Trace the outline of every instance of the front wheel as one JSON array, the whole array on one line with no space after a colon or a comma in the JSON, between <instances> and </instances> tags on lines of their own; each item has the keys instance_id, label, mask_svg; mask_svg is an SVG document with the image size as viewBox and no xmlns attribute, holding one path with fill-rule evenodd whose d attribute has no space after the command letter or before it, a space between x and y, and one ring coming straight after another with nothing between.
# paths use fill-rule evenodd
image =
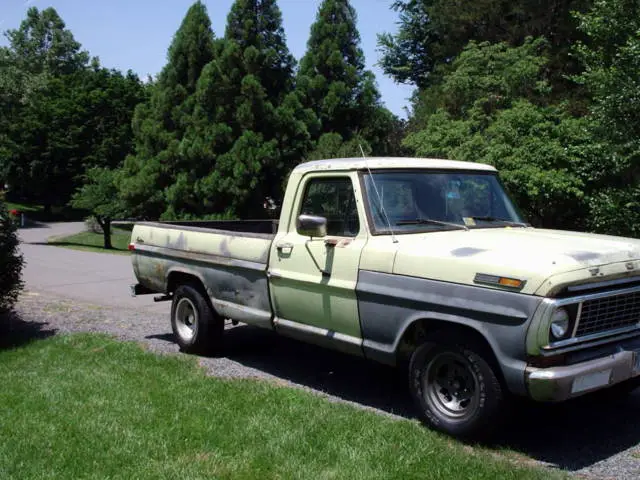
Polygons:
<instances>
[{"instance_id":1,"label":"front wheel","mask_svg":"<svg viewBox=\"0 0 640 480\"><path fill-rule=\"evenodd\" d=\"M180 347L184 352L202 354L217 353L221 350L224 327L224 321L213 309L207 299L195 285L186 284L178 287L174 292L171 313L171 324L173 332Z\"/></svg>"},{"instance_id":2,"label":"front wheel","mask_svg":"<svg viewBox=\"0 0 640 480\"><path fill-rule=\"evenodd\" d=\"M410 373L410 387L413 398L418 408L422 421L434 429L459 438L471 440L488 437L503 418L504 396L501 384L493 368L483 357L483 348L476 346L471 342L452 342L445 337L437 341L423 344L416 349L412 356L409 369Z\"/></svg>"}]
</instances>

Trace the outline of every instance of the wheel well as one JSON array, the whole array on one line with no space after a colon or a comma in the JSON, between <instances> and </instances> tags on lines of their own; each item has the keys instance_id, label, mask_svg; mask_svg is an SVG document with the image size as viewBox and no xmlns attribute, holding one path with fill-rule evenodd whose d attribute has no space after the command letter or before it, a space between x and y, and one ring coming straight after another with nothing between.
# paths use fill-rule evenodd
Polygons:
<instances>
[{"instance_id":1,"label":"wheel well","mask_svg":"<svg viewBox=\"0 0 640 480\"><path fill-rule=\"evenodd\" d=\"M454 338L463 338L468 342L472 342L474 346L480 349L486 356L485 360L491 364L494 368L503 385L505 384L503 373L494 351L487 339L477 330L468 326L444 321L429 319L421 319L412 323L404 333L398 345L396 353L398 365L408 365L411 355L416 348L435 334L439 334L446 333Z\"/></svg>"},{"instance_id":2,"label":"wheel well","mask_svg":"<svg viewBox=\"0 0 640 480\"><path fill-rule=\"evenodd\" d=\"M201 293L206 294L206 290L200 279L194 275L182 272L174 271L169 274L167 281L167 285L166 289L167 293L171 293L175 291L180 285L184 285L186 284L191 285L198 289ZM208 298L208 295L205 296Z\"/></svg>"}]
</instances>

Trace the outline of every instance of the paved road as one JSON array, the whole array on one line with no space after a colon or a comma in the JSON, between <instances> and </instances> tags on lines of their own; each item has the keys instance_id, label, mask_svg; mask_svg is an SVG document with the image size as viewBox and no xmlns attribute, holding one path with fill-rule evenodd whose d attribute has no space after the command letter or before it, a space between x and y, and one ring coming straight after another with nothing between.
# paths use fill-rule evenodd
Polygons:
<instances>
[{"instance_id":1,"label":"paved road","mask_svg":"<svg viewBox=\"0 0 640 480\"><path fill-rule=\"evenodd\" d=\"M83 231L85 225L81 222L44 224L36 227L20 229L19 235L22 242L21 249L27 262L23 275L27 290L57 294L73 299L104 306L125 306L137 309L160 312L168 314L169 306L167 302L155 303L151 296L131 297L129 293L129 285L135 282L130 258L125 255L87 252L46 245L48 237L69 235Z\"/></svg>"}]
</instances>

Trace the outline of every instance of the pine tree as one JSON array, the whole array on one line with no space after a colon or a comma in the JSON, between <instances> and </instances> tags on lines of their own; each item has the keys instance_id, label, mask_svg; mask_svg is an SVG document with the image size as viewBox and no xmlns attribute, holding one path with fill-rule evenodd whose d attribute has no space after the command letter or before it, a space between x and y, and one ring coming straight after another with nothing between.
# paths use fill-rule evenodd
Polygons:
<instances>
[{"instance_id":1,"label":"pine tree","mask_svg":"<svg viewBox=\"0 0 640 480\"><path fill-rule=\"evenodd\" d=\"M303 156L310 146L309 126L314 124L314 117L311 111L304 109L293 92L295 62L287 47L279 8L275 0L238 0L232 5L220 54L204 70L198 85L193 127L188 134L185 149L192 158L207 158L206 164L215 166L196 182L195 192L201 201L202 215L232 217L258 216L264 212L262 207L265 196L280 197L284 176ZM189 183L186 176L182 186L183 192Z\"/></svg>"},{"instance_id":2,"label":"pine tree","mask_svg":"<svg viewBox=\"0 0 640 480\"><path fill-rule=\"evenodd\" d=\"M188 172L190 167L185 157L181 144L192 118L197 84L203 68L214 58L216 46L210 20L205 6L198 0L189 9L168 50L168 61L151 89L150 101L139 105L134 116L133 125L135 140L135 154L127 158L118 180L120 193L133 215L156 218L162 216L171 217L176 208L171 204L176 202L175 190L182 181L182 172Z\"/></svg>"},{"instance_id":3,"label":"pine tree","mask_svg":"<svg viewBox=\"0 0 640 480\"><path fill-rule=\"evenodd\" d=\"M356 26L356 13L348 0L324 0L319 9L315 22L312 26L305 56L302 58L297 80L297 86L303 105L313 108L321 123L321 134L332 134L332 140L322 140L321 144L334 143L336 133L345 143L357 139L353 146L360 150L355 143L368 143L374 154L388 153L387 137L386 132L394 129L395 118L381 104L373 73L365 69L365 59L360 44L360 36Z\"/></svg>"}]
</instances>

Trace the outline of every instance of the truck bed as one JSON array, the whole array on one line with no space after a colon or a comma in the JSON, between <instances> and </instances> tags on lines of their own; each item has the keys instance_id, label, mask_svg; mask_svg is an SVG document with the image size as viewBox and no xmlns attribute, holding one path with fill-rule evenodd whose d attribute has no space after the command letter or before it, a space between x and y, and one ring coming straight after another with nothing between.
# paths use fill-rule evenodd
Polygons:
<instances>
[{"instance_id":1,"label":"truck bed","mask_svg":"<svg viewBox=\"0 0 640 480\"><path fill-rule=\"evenodd\" d=\"M133 256L132 261L135 274L141 285L155 292L171 293L176 280L188 276L199 281L208 294L216 311L223 316L256 325L271 328L271 311L266 273L270 250L278 222L271 220L249 221L156 222L137 222L132 232Z\"/></svg>"}]
</instances>

